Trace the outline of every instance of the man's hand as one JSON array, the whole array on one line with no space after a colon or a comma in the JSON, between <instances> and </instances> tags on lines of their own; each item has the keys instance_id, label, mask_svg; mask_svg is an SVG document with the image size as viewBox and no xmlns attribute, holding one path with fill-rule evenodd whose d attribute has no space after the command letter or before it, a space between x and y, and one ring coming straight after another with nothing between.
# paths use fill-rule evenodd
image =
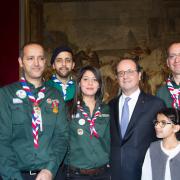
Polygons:
<instances>
[{"instance_id":1,"label":"man's hand","mask_svg":"<svg viewBox=\"0 0 180 180\"><path fill-rule=\"evenodd\" d=\"M36 180L52 180L53 179L53 175L52 174L49 170L45 169L42 169L39 173L36 178Z\"/></svg>"}]
</instances>

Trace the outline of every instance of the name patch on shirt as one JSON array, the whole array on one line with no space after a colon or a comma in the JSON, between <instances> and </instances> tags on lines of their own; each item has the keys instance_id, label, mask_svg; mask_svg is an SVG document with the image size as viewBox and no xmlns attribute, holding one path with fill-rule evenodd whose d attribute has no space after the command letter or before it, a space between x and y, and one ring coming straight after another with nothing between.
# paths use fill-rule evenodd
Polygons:
<instances>
[{"instance_id":1,"label":"name patch on shirt","mask_svg":"<svg viewBox=\"0 0 180 180\"><path fill-rule=\"evenodd\" d=\"M13 98L13 104L20 104L24 102L20 99L18 98L17 98Z\"/></svg>"},{"instance_id":2,"label":"name patch on shirt","mask_svg":"<svg viewBox=\"0 0 180 180\"><path fill-rule=\"evenodd\" d=\"M107 114L101 114L101 117L109 117L111 115Z\"/></svg>"}]
</instances>

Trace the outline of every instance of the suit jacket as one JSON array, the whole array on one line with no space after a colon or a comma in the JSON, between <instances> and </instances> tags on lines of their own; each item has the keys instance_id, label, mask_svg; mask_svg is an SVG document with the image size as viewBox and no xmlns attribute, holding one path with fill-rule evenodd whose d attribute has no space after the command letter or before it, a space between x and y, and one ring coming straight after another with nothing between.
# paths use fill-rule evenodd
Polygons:
<instances>
[{"instance_id":1,"label":"suit jacket","mask_svg":"<svg viewBox=\"0 0 180 180\"><path fill-rule=\"evenodd\" d=\"M110 110L111 122L110 126L111 130L111 164L112 180L141 180L141 171L144 158L147 150L151 142L156 140L155 132L153 122L156 116L156 113L161 109L165 107L164 102L157 97L141 92L139 96L132 115L125 134L122 140L119 124L119 100L120 96L110 101L109 106L110 104Z\"/></svg>"}]
</instances>

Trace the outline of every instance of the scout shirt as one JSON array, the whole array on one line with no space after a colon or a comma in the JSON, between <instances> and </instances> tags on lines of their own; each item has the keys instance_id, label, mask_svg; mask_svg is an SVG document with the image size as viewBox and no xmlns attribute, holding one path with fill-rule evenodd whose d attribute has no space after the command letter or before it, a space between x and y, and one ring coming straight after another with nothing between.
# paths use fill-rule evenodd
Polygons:
<instances>
[{"instance_id":1,"label":"scout shirt","mask_svg":"<svg viewBox=\"0 0 180 180\"><path fill-rule=\"evenodd\" d=\"M32 103L29 99L25 92L22 88L20 82L17 82L0 89L0 176L2 176L4 180L15 179L22 180L21 171L25 171L47 169L51 171L54 177L56 173L60 163L61 163L67 150L68 138L68 126L66 117L65 112L65 107L64 102L56 89L46 85L45 93L45 97L41 101L39 105L41 109L43 129L43 131L38 130L39 142L39 148L35 150L34 145L32 131ZM37 94L42 87L35 89L33 85L27 82L33 94L37 99ZM59 100L58 107L58 111L55 113L53 112L52 101Z\"/></svg>"},{"instance_id":2,"label":"scout shirt","mask_svg":"<svg viewBox=\"0 0 180 180\"><path fill-rule=\"evenodd\" d=\"M69 146L70 146L68 155L66 157L65 164L68 165L78 168L85 169L89 169L99 167L109 163L110 149L110 125L109 108L107 104L97 102L93 113L95 113L98 109L99 106L100 108L101 115L96 119L95 124L95 129L100 137L96 138L93 134L91 139L90 136L90 131L89 124L80 111L78 110L76 114L70 121L70 137ZM90 118L90 112L88 107L83 103L82 107L89 116Z\"/></svg>"},{"instance_id":3,"label":"scout shirt","mask_svg":"<svg viewBox=\"0 0 180 180\"><path fill-rule=\"evenodd\" d=\"M163 85L162 88L161 86L157 92L156 96L157 96L163 100L168 108L172 108L173 98L172 100L171 94L168 89L167 84ZM177 85L171 77L172 81L171 82L174 88L176 89L180 89L180 85ZM178 132L177 131L176 136L178 139L179 141L180 139L180 132ZM177 97L179 97L178 99L180 100L180 96Z\"/></svg>"},{"instance_id":4,"label":"scout shirt","mask_svg":"<svg viewBox=\"0 0 180 180\"><path fill-rule=\"evenodd\" d=\"M76 88L74 79L73 81L72 79L73 83L74 84L70 84L66 89L66 99L65 97L64 101L68 101L74 98L75 90ZM50 80L49 80L46 82L49 86L54 87L58 90L63 98L64 98L63 95L63 93L62 86L61 86L53 81L51 78Z\"/></svg>"},{"instance_id":5,"label":"scout shirt","mask_svg":"<svg viewBox=\"0 0 180 180\"><path fill-rule=\"evenodd\" d=\"M168 89L167 85L166 84L164 85L158 90L156 95L164 101L166 105L166 107L172 108L173 99L171 98L171 94ZM171 81L174 88L176 89L180 89L180 85L178 85L173 81ZM180 100L180 95L179 98Z\"/></svg>"}]
</instances>

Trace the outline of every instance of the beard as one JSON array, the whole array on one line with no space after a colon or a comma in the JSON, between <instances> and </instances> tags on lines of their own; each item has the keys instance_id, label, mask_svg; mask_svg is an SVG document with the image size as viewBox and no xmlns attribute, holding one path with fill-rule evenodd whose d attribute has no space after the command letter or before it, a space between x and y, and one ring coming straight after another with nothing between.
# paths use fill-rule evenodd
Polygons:
<instances>
[{"instance_id":1,"label":"beard","mask_svg":"<svg viewBox=\"0 0 180 180\"><path fill-rule=\"evenodd\" d=\"M69 68L65 68L62 69L61 67L57 72L56 70L56 73L60 78L64 78L65 79L69 77L71 73L71 69L70 71ZM64 69L65 69L65 73L64 70Z\"/></svg>"}]
</instances>

